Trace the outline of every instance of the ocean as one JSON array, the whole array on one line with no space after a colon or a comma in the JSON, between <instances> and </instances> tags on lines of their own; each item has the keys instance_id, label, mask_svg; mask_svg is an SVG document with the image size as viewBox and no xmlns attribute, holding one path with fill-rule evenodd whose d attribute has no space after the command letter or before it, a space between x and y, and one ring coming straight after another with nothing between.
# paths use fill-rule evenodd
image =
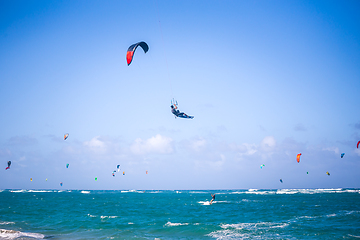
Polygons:
<instances>
[{"instance_id":1,"label":"ocean","mask_svg":"<svg viewBox=\"0 0 360 240\"><path fill-rule=\"evenodd\" d=\"M0 190L0 239L183 239L360 239L360 189L289 189L267 190L249 189L247 190L165 190L141 191L137 190L121 191L79 190ZM212 205L208 204L215 192L216 198Z\"/></svg>"}]
</instances>

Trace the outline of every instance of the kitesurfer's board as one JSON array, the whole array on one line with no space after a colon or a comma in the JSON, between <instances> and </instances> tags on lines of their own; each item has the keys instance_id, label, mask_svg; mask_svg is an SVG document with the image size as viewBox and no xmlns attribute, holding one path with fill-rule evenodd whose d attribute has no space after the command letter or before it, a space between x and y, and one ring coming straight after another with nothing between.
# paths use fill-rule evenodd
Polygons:
<instances>
[{"instance_id":1,"label":"kitesurfer's board","mask_svg":"<svg viewBox=\"0 0 360 240\"><path fill-rule=\"evenodd\" d=\"M200 201L197 203L200 203L202 205L210 205L214 203L216 202L214 201L210 204L210 201Z\"/></svg>"}]
</instances>

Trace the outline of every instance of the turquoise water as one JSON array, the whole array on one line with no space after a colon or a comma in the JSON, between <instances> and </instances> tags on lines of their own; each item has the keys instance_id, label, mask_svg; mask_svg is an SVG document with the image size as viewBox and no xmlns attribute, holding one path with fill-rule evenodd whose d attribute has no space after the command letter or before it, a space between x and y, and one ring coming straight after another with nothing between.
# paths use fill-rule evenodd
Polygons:
<instances>
[{"instance_id":1,"label":"turquoise water","mask_svg":"<svg viewBox=\"0 0 360 240\"><path fill-rule=\"evenodd\" d=\"M259 190L251 189L247 190L182 191L93 191L23 190L0 190L0 239L355 239L360 238L360 189L305 189ZM215 204L207 205L212 193L216 193Z\"/></svg>"}]
</instances>

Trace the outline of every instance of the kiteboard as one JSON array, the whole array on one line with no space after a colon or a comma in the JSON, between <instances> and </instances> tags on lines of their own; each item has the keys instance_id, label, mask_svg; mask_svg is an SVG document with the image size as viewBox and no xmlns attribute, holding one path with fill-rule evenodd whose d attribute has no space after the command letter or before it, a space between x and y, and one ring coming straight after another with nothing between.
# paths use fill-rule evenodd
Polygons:
<instances>
[{"instance_id":1,"label":"kiteboard","mask_svg":"<svg viewBox=\"0 0 360 240\"><path fill-rule=\"evenodd\" d=\"M214 200L211 204L210 201L200 201L197 203L200 203L202 205L211 205L212 203L216 203Z\"/></svg>"}]
</instances>

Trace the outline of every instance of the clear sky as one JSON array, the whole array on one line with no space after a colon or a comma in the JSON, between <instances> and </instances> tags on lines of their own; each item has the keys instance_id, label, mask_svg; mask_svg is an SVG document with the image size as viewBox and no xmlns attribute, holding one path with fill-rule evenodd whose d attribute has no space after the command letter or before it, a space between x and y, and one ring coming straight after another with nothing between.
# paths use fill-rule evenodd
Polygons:
<instances>
[{"instance_id":1,"label":"clear sky","mask_svg":"<svg viewBox=\"0 0 360 240\"><path fill-rule=\"evenodd\" d=\"M281 188L360 188L360 149L356 148L360 135L360 1L296 1L292 0L264 1L90 1L17 1L0 0L0 167L0 189L210 189ZM131 65L127 66L125 57L128 46L139 41L146 41L150 50L145 54L139 47ZM175 118L170 111L170 102L173 97L179 102L179 110L196 117L192 120ZM112 172L119 163L122 170L113 177ZM302 153L300 164L295 161L297 153ZM11 169L5 170L8 160L12 162ZM62 136L69 132L69 137L65 142Z\"/></svg>"}]
</instances>

